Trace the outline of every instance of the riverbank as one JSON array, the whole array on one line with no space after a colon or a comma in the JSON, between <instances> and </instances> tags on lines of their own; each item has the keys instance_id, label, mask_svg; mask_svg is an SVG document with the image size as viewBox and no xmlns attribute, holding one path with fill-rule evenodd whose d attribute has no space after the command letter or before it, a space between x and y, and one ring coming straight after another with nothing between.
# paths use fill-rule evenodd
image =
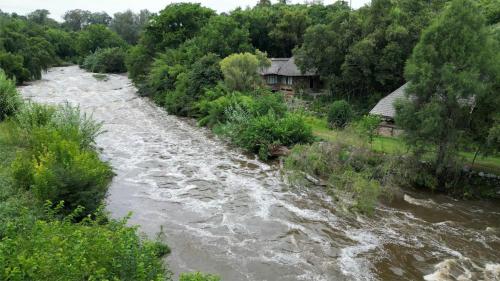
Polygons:
<instances>
[{"instance_id":1,"label":"riverbank","mask_svg":"<svg viewBox=\"0 0 500 281\"><path fill-rule=\"evenodd\" d=\"M38 155L30 155L36 135L40 136L41 128L30 130L27 135L23 134L18 121L2 121L0 125L0 254L0 280L80 280L82 275L89 279L107 279L120 278L120 280L169 280L169 274L160 258L169 252L169 248L161 243L141 239L137 228L127 226L127 219L112 220L100 209L92 210L90 206L97 206L102 203L103 198L95 197L91 191L92 185L91 181L87 181L86 188L76 181L68 184L75 184L80 189L66 195L66 201L44 201L50 197L54 200L66 192L61 185L49 195L48 191L42 191L43 181L56 186L56 176L71 176L71 171L79 173L79 178L82 182L90 170L81 170L84 159L84 154L71 158L69 150L61 153L67 153L64 165L58 158L52 158L51 162L46 161L54 154ZM37 167L33 175L28 170L28 166L19 167L25 154ZM47 139L38 144L50 150L54 143ZM96 168L106 163L100 162L88 163ZM76 200L88 208L73 207ZM27 187L20 186L20 175L26 181ZM88 198L82 198L77 192L85 192ZM50 170L57 164L59 170ZM94 172L97 181L100 177ZM29 180L32 175L34 181Z\"/></svg>"},{"instance_id":2,"label":"riverbank","mask_svg":"<svg viewBox=\"0 0 500 281\"><path fill-rule=\"evenodd\" d=\"M332 130L328 125L326 120L312 117L308 119L308 124L312 127L314 135L325 141L336 142L340 140L355 144L359 140L359 137L348 131ZM375 152L398 155L406 153L408 149L403 140L397 137L374 136L373 141L370 145L370 148ZM492 173L500 176L500 156L481 156L481 155L476 158L473 168L479 172ZM470 152L462 152L461 155L465 158L466 162L469 166L472 166L472 162L474 158L474 153Z\"/></svg>"}]
</instances>

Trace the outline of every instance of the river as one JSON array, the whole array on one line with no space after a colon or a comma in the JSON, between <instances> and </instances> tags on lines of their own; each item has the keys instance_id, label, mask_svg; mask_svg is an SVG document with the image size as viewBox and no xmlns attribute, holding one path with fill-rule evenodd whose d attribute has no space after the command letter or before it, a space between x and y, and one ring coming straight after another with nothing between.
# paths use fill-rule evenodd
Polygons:
<instances>
[{"instance_id":1,"label":"river","mask_svg":"<svg viewBox=\"0 0 500 281\"><path fill-rule=\"evenodd\" d=\"M456 201L445 196L426 195L410 192L391 201L381 203L372 217L344 213L321 189L292 187L286 184L278 167L261 162L213 136L209 130L198 127L190 120L171 116L148 100L137 96L136 89L125 75L109 75L107 81L100 81L77 67L71 67L53 68L43 75L43 79L20 88L24 97L41 103L56 104L67 102L78 105L97 120L104 122L105 133L97 138L97 143L103 158L111 163L116 174L107 195L107 208L114 217L118 218L134 212L129 223L139 225L141 230L152 237L162 229L173 253L166 259L173 272L200 271L218 273L224 281L257 281L428 280L500 280L500 204L493 202Z\"/></svg>"}]
</instances>

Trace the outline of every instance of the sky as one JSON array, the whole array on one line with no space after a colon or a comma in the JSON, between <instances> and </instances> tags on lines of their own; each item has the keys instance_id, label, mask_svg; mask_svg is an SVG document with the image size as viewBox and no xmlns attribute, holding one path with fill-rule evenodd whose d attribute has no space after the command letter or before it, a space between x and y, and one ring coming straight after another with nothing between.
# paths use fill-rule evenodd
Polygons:
<instances>
[{"instance_id":1,"label":"sky","mask_svg":"<svg viewBox=\"0 0 500 281\"><path fill-rule=\"evenodd\" d=\"M219 12L228 12L238 7L254 6L259 0L199 0L195 1L185 0L146 0L142 1L132 0L0 0L0 10L11 13L14 12L23 15L27 14L36 9L48 9L51 13L51 17L62 22L62 16L67 10L78 9L88 10L93 12L104 11L111 15L115 13L130 9L136 12L142 9L147 9L153 12L157 12L170 3L179 2L195 2L200 3L204 6L209 7ZM353 8L359 8L371 0L351 0ZM324 4L331 4L337 0L324 0ZM302 3L306 0L292 0L292 3Z\"/></svg>"}]
</instances>

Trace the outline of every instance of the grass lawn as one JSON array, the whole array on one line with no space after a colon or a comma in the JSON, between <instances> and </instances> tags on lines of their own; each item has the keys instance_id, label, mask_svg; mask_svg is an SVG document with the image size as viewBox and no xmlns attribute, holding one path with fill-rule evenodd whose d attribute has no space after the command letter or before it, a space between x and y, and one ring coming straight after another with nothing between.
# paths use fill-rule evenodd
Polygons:
<instances>
[{"instance_id":1,"label":"grass lawn","mask_svg":"<svg viewBox=\"0 0 500 281\"><path fill-rule=\"evenodd\" d=\"M357 135L347 131L333 130L329 128L326 120L310 116L306 118L307 123L312 127L314 135L319 138L326 141L335 142L339 140L356 145L366 145L366 140L362 139ZM405 153L409 150L401 138L393 137L376 136L371 145L371 149L377 152L391 154L400 154ZM489 157L478 156L474 166L475 169L500 175L500 156L487 156ZM461 152L460 154L465 158L468 163L471 163L474 157L474 153L468 152Z\"/></svg>"}]
</instances>

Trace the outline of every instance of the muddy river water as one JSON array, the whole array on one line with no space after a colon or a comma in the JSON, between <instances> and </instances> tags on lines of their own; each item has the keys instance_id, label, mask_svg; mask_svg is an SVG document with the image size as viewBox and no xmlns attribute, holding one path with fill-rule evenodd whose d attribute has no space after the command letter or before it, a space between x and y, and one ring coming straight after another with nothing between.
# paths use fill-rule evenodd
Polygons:
<instances>
[{"instance_id":1,"label":"muddy river water","mask_svg":"<svg viewBox=\"0 0 500 281\"><path fill-rule=\"evenodd\" d=\"M135 88L125 75L109 75L107 81L99 81L91 75L74 66L50 69L41 80L21 88L24 97L42 103L57 104L67 102L77 105L103 123L106 133L98 137L97 144L102 151L102 157L111 163L116 174L108 193L107 208L115 218L122 217L133 211L130 223L140 225L140 230L153 237L162 227L173 253L166 259L173 272L200 271L218 273L224 281L367 280L500 280L500 204L496 202L460 202L447 197L408 193L389 202L381 203L372 217L358 216L339 211L339 207L320 189L287 186L278 167L261 162L213 136L207 129L198 127L188 120L169 115L146 99L137 96Z\"/></svg>"}]
</instances>

